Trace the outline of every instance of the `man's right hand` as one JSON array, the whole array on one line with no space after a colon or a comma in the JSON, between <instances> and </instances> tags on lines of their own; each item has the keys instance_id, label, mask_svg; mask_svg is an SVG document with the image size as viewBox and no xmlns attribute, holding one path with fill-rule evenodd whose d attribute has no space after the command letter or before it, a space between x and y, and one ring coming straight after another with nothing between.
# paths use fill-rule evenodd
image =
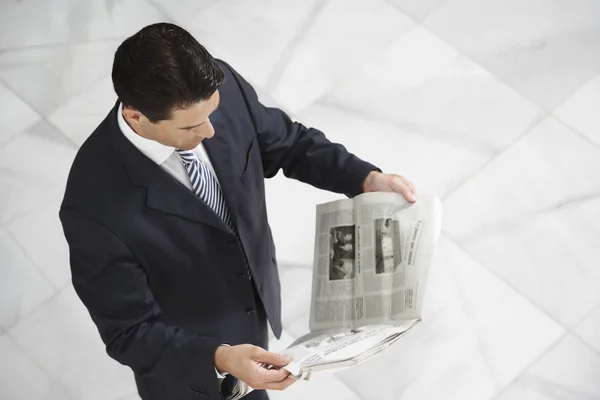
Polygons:
<instances>
[{"instance_id":1,"label":"man's right hand","mask_svg":"<svg viewBox=\"0 0 600 400\"><path fill-rule=\"evenodd\" d=\"M241 380L254 389L279 390L284 390L296 381L289 376L289 372L282 368L286 366L290 361L289 357L269 352L259 347L248 344L233 346L220 346L215 353L215 366L220 373L226 372ZM278 369L267 369L262 367L263 364L271 365L275 367L281 367Z\"/></svg>"}]
</instances>

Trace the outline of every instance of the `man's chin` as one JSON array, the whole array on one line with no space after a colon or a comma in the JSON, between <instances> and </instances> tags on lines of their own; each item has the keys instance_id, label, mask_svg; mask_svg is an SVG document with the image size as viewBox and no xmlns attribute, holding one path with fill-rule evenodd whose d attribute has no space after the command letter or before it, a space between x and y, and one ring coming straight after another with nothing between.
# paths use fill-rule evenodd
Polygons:
<instances>
[{"instance_id":1,"label":"man's chin","mask_svg":"<svg viewBox=\"0 0 600 400\"><path fill-rule=\"evenodd\" d=\"M199 140L194 142L187 143L183 145L179 146L179 149L189 151L187 150L192 150L198 146L202 141L202 139Z\"/></svg>"}]
</instances>

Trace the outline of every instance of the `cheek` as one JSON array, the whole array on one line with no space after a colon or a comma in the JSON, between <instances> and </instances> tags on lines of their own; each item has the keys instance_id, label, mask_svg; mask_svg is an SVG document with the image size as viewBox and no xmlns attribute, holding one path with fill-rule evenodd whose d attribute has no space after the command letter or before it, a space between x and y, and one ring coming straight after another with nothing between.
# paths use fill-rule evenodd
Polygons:
<instances>
[{"instance_id":1,"label":"cheek","mask_svg":"<svg viewBox=\"0 0 600 400\"><path fill-rule=\"evenodd\" d=\"M189 138L189 132L182 131L178 129L171 129L164 127L156 129L157 133L157 136L161 138L160 142L163 144L174 147L178 147L180 145L185 141L188 136Z\"/></svg>"},{"instance_id":2,"label":"cheek","mask_svg":"<svg viewBox=\"0 0 600 400\"><path fill-rule=\"evenodd\" d=\"M147 133L153 137L163 138L164 134L165 128L160 125L150 123L144 126Z\"/></svg>"},{"instance_id":3,"label":"cheek","mask_svg":"<svg viewBox=\"0 0 600 400\"><path fill-rule=\"evenodd\" d=\"M180 142L182 138L187 136L185 132L175 129L164 129L162 130L161 131L161 136L167 140L167 141L176 143Z\"/></svg>"}]
</instances>

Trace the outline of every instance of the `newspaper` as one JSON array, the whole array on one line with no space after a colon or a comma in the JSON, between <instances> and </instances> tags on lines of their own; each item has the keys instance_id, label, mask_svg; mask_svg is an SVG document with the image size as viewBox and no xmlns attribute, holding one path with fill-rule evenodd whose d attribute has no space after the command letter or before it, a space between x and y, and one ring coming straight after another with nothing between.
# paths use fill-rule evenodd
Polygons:
<instances>
[{"instance_id":1,"label":"newspaper","mask_svg":"<svg viewBox=\"0 0 600 400\"><path fill-rule=\"evenodd\" d=\"M283 353L290 356L292 362L284 368L295 378L309 380L313 372L357 365L388 347L420 323L427 278L441 228L442 211L440 200L436 196L418 195L416 203L408 203L399 193L364 193L354 198L317 205L316 230L309 332L290 345ZM239 399L253 389L240 381L232 399Z\"/></svg>"}]
</instances>

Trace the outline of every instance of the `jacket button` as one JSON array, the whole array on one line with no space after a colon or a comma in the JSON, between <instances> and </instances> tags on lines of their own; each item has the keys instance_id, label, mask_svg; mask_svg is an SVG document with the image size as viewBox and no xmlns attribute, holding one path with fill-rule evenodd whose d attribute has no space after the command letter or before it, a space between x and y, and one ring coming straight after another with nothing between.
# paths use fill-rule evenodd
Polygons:
<instances>
[{"instance_id":1,"label":"jacket button","mask_svg":"<svg viewBox=\"0 0 600 400\"><path fill-rule=\"evenodd\" d=\"M190 390L196 395L201 396L199 395L203 395L205 394L204 391L200 390L192 389Z\"/></svg>"},{"instance_id":2,"label":"jacket button","mask_svg":"<svg viewBox=\"0 0 600 400\"><path fill-rule=\"evenodd\" d=\"M236 276L240 279L250 279L250 275L247 273L240 273Z\"/></svg>"},{"instance_id":3,"label":"jacket button","mask_svg":"<svg viewBox=\"0 0 600 400\"><path fill-rule=\"evenodd\" d=\"M250 315L256 312L257 311L253 308L249 308L247 309L246 310L246 314Z\"/></svg>"}]
</instances>

